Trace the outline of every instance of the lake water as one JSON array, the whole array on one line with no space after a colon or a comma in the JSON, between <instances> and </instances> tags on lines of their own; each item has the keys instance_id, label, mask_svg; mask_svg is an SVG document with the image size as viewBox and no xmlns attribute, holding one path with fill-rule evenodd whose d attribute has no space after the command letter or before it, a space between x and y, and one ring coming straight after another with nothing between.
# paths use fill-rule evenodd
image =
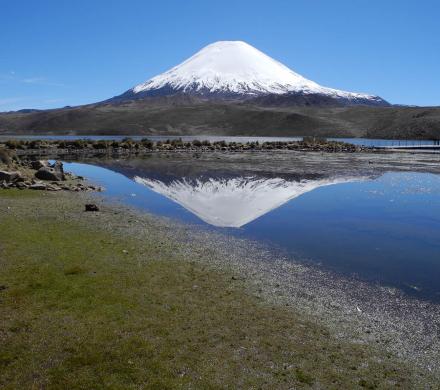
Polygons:
<instances>
[{"instance_id":1,"label":"lake water","mask_svg":"<svg viewBox=\"0 0 440 390\"><path fill-rule=\"evenodd\" d=\"M364 175L306 178L290 175L250 172L241 169L235 165L233 169L204 169L204 165L190 164L184 166L177 161L161 165L159 158L132 161L93 160L93 164L66 163L66 169L100 184L106 188L105 195L156 214L199 225L226 233L263 242L304 262L312 263L346 275L353 275L363 280L399 288L417 297L440 302L440 175L410 172L387 172L374 175Z\"/></svg>"},{"instance_id":2,"label":"lake water","mask_svg":"<svg viewBox=\"0 0 440 390\"><path fill-rule=\"evenodd\" d=\"M204 135L194 136L138 136L134 135L128 137L135 140L139 140L146 138L156 141L164 141L170 139L181 139L185 141L200 140L207 140L212 142L216 141L237 142L245 143L246 142L259 142L292 141L302 140L304 137L262 137L240 136L208 136ZM439 140L415 140L383 139L351 138L329 138L327 139L350 143L355 145L371 147L381 147L402 146L439 145ZM12 136L0 135L0 142L11 139L34 140L76 140L80 139L95 140L113 140L120 141L127 137L114 135L78 136L72 135L56 136L52 135L18 136Z\"/></svg>"}]
</instances>

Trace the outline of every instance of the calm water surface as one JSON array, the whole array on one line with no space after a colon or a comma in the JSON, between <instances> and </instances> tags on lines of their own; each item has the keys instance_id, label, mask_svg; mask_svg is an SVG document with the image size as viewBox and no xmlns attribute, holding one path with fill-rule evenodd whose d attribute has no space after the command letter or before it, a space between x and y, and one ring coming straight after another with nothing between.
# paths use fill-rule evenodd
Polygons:
<instances>
[{"instance_id":1,"label":"calm water surface","mask_svg":"<svg viewBox=\"0 0 440 390\"><path fill-rule=\"evenodd\" d=\"M77 163L66 163L66 169L100 183L107 189L104 194L153 213L220 230L230 234L259 240L289 253L304 262L311 262L343 274L354 275L364 280L396 287L416 296L440 302L440 176L426 173L397 173L389 172L377 177L354 177L308 180L301 180L297 178L251 175L238 171L224 173L200 172L153 171L146 166L130 167L129 161L124 161L124 169L117 165L108 167Z\"/></svg>"},{"instance_id":2,"label":"calm water surface","mask_svg":"<svg viewBox=\"0 0 440 390\"><path fill-rule=\"evenodd\" d=\"M304 137L263 137L241 136L210 136L206 135L190 136L139 136L135 135L131 136L104 135L90 136L77 136L73 135L55 136L48 135L22 136L12 136L0 135L0 142L11 139L34 140L76 140L80 139L95 140L113 140L120 141L128 137L134 140L139 140L146 138L156 141L164 141L170 139L181 139L187 141L191 141L197 139L202 141L207 140L212 142L216 141L237 142L255 142L294 141L302 140ZM355 138L327 138L330 140L335 140L350 143L356 145L372 147L400 146L439 145L439 141L433 140L402 140Z\"/></svg>"}]
</instances>

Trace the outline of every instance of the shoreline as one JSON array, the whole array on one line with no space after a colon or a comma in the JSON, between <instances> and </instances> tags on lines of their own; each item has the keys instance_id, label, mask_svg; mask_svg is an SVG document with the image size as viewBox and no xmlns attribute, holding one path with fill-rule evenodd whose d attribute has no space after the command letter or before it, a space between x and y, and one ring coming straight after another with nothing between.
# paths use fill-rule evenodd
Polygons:
<instances>
[{"instance_id":1,"label":"shoreline","mask_svg":"<svg viewBox=\"0 0 440 390\"><path fill-rule=\"evenodd\" d=\"M407 296L397 289L370 284L297 262L293 259L276 257L271 250L258 243L175 221L164 217L153 216L140 210L107 200L101 196L84 193L74 195L68 192L46 193L58 210L62 210L62 219L96 228L122 238L129 237L141 241L152 234L161 241L173 243L175 250L188 262L227 275L232 274L232 281L241 285L247 293L262 303L294 312L308 321L324 326L337 341L376 347L407 363L418 367L436 378L440 378L440 339L437 327L440 322L440 306ZM78 212L78 206L91 201L97 202L101 211L97 213ZM42 209L39 213L53 215L55 211Z\"/></svg>"},{"instance_id":2,"label":"shoreline","mask_svg":"<svg viewBox=\"0 0 440 390\"><path fill-rule=\"evenodd\" d=\"M143 224L148 225L153 220L157 227L166 232L169 239L176 241L190 252L194 252L195 247L201 248L192 254L190 259L204 265L209 265L221 272L231 272L246 285L247 291L263 301L272 305L298 310L310 320L325 325L341 340L349 338L352 342L366 345L372 343L376 344L404 360L425 368L440 378L440 334L439 330L440 318L440 304L415 298L396 288L366 282L309 264L304 264L265 245L247 238L238 238L197 225L193 225L168 218L150 214L140 209L121 204L115 200L106 199L97 193L93 198L100 198L100 204L110 212L124 215L126 220L115 228L122 234L143 235ZM103 226L114 231L115 227L111 222ZM214 254L207 259L204 255L210 252ZM131 224L129 220L137 222L138 226ZM87 197L91 195L81 194Z\"/></svg>"},{"instance_id":3,"label":"shoreline","mask_svg":"<svg viewBox=\"0 0 440 390\"><path fill-rule=\"evenodd\" d=\"M0 141L0 149L15 151L18 155L49 154L76 154L87 153L110 154L147 154L157 152L187 152L191 153L228 152L255 152L278 151L307 151L352 153L357 152L370 151L374 149L338 141L329 141L325 139L314 137L306 137L301 141L281 141L261 142L257 141L237 142L198 140L185 141L181 139L170 139L162 141L154 141L147 138L136 140L125 138L121 141L93 140L88 139L70 140L16 140Z\"/></svg>"},{"instance_id":4,"label":"shoreline","mask_svg":"<svg viewBox=\"0 0 440 390\"><path fill-rule=\"evenodd\" d=\"M312 324L324 328L330 337L338 343L349 343L366 350L373 349L381 361L400 362L423 372L423 381L436 384L440 379L440 305L413 298L396 289L368 283L336 274L282 255L259 243L166 218L152 215L109 199L99 194L83 193L38 191L34 200L32 191L9 190L0 190L0 203L3 207L0 213L6 216L11 208L23 222L28 218L47 218L54 221L64 221L86 227L97 233L104 232L122 240L134 240L141 243L155 241L160 242L159 249L164 245L165 253L169 252L168 245L172 248L173 255L186 264L191 264L202 272L213 272L220 275L230 275L230 283L239 286L242 291L262 305L291 313ZM85 213L82 206L90 201L99 205L100 213ZM364 157L368 163L368 154L359 154ZM337 153L331 155L338 159ZM8 200L8 192L12 198ZM81 180L84 185L89 183Z\"/></svg>"}]
</instances>

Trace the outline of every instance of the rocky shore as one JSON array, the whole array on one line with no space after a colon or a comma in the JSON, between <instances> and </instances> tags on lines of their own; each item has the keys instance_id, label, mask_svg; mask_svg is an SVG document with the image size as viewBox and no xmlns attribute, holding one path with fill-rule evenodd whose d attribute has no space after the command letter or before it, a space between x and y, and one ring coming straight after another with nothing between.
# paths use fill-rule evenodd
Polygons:
<instances>
[{"instance_id":1,"label":"rocky shore","mask_svg":"<svg viewBox=\"0 0 440 390\"><path fill-rule=\"evenodd\" d=\"M13 152L0 149L0 189L11 189L16 188L22 190L28 189L31 190L57 191L102 191L101 187L85 183L83 178L64 171L63 163L59 160L52 163L46 160L34 160L23 158L19 158Z\"/></svg>"},{"instance_id":2,"label":"rocky shore","mask_svg":"<svg viewBox=\"0 0 440 390\"><path fill-rule=\"evenodd\" d=\"M308 151L332 153L350 153L370 151L374 149L337 141L329 141L322 138L306 137L300 141L248 142L233 142L200 140L184 141L180 139L176 139L161 141L153 141L147 138L140 140L126 138L120 141L78 139L80 140L12 140L0 143L0 149L13 150L19 155L48 155L55 154L59 155L88 154L113 154L117 155L132 154L143 154L157 152L239 152Z\"/></svg>"}]
</instances>

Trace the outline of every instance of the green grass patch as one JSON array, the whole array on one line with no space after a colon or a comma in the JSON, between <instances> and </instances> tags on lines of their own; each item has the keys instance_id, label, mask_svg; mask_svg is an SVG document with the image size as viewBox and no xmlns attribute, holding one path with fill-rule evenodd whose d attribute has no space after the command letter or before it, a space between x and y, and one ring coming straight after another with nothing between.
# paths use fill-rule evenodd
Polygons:
<instances>
[{"instance_id":1,"label":"green grass patch","mask_svg":"<svg viewBox=\"0 0 440 390\"><path fill-rule=\"evenodd\" d=\"M27 198L33 198L41 196L44 194L40 191L32 190L21 190L14 188L10 188L12 189L0 189L0 199L5 198L5 199L12 198L12 199L16 198L20 199Z\"/></svg>"},{"instance_id":2,"label":"green grass patch","mask_svg":"<svg viewBox=\"0 0 440 390\"><path fill-rule=\"evenodd\" d=\"M424 379L413 369L385 357L369 347L333 339L324 327L305 320L290 310L268 305L246 292L242 281L234 279L227 273L214 272L179 255L178 248L165 243L159 247L154 239L139 242L135 239L122 238L80 223L66 220L55 209L52 216L34 217L32 213L17 216L6 213L0 215L0 326L0 389L28 389L33 388L56 389L185 389L256 388L277 389L317 387L338 389L367 387L378 384L378 388L411 387ZM48 199L40 206L51 210L52 205Z\"/></svg>"}]
</instances>

